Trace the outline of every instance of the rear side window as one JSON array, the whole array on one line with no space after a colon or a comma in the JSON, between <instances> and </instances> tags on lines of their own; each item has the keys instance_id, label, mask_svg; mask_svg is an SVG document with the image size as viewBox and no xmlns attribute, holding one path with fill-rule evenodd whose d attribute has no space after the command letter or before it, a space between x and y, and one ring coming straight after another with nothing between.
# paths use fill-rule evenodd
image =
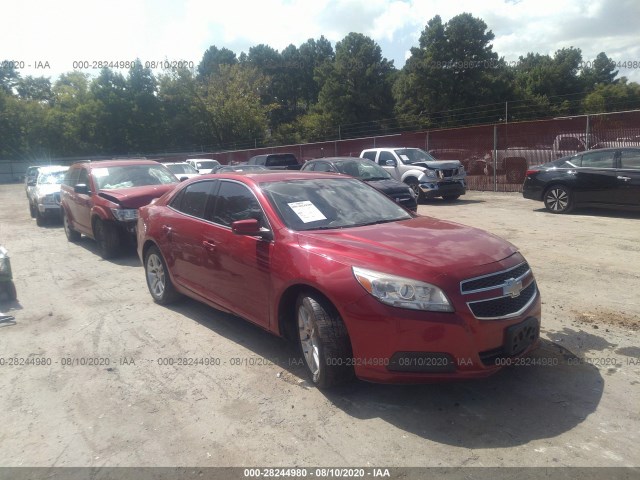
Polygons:
<instances>
[{"instance_id":1,"label":"rear side window","mask_svg":"<svg viewBox=\"0 0 640 480\"><path fill-rule=\"evenodd\" d=\"M621 168L636 169L640 169L640 149L636 150L623 150L621 153Z\"/></svg>"},{"instance_id":2,"label":"rear side window","mask_svg":"<svg viewBox=\"0 0 640 480\"><path fill-rule=\"evenodd\" d=\"M376 152L372 151L374 152L366 152L363 154L362 155L363 158L366 158L370 160L375 161L376 157Z\"/></svg>"},{"instance_id":3,"label":"rear side window","mask_svg":"<svg viewBox=\"0 0 640 480\"><path fill-rule=\"evenodd\" d=\"M614 164L615 150L611 150L609 151L604 151L587 153L582 156L582 167L599 168L613 168Z\"/></svg>"},{"instance_id":4,"label":"rear side window","mask_svg":"<svg viewBox=\"0 0 640 480\"><path fill-rule=\"evenodd\" d=\"M266 161L266 166L284 166L297 165L298 163L296 157L290 154L275 154L273 155L269 155Z\"/></svg>"},{"instance_id":5,"label":"rear side window","mask_svg":"<svg viewBox=\"0 0 640 480\"><path fill-rule=\"evenodd\" d=\"M183 189L180 193L171 203L171 207L185 214L199 218L204 218L207 202L213 187L214 182L210 181L203 182L197 182L189 185Z\"/></svg>"}]
</instances>

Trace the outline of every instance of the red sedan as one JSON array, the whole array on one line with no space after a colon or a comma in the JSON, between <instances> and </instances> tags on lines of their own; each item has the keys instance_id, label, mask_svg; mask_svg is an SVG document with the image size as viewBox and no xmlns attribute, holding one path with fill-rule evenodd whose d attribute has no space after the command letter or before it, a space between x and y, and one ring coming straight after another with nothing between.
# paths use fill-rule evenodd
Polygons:
<instances>
[{"instance_id":1,"label":"red sedan","mask_svg":"<svg viewBox=\"0 0 640 480\"><path fill-rule=\"evenodd\" d=\"M293 339L299 344L312 381L320 387L328 387L356 377L374 382L414 382L481 377L496 372L512 358L526 354L538 344L541 310L540 297L530 266L513 245L493 235L474 228L411 213L360 180L330 174L282 172L276 173L211 175L189 180L141 210L138 222L138 253L144 265L147 284L154 300L163 305L185 295L244 318L273 333Z\"/></svg>"}]
</instances>

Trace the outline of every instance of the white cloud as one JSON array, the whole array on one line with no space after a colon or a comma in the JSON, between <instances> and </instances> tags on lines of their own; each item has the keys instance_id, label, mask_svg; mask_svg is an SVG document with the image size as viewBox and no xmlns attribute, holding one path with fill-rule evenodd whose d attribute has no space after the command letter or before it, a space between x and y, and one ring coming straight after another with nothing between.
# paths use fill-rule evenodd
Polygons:
<instances>
[{"instance_id":1,"label":"white cloud","mask_svg":"<svg viewBox=\"0 0 640 480\"><path fill-rule=\"evenodd\" d=\"M205 0L113 0L99 3L76 0L22 0L3 5L3 27L0 31L0 43L3 47L0 60L17 60L33 65L35 61L50 62L50 70L23 69L21 75L53 76L72 70L74 60L132 60L139 56L143 61L186 59L198 64L205 50L212 45L228 48L238 54L262 42L280 51L290 44L299 45L309 39L325 35L334 45L352 31L370 36L380 44L383 56L394 61L398 68L404 64L410 48L417 45L420 34L429 20L438 13L444 22L465 11L484 20L495 35L494 51L510 61L531 52L550 54L561 48L572 46L582 49L584 60L592 60L602 50L617 61L640 61L640 44L637 32L637 20L640 16L640 3L636 0L571 0L560 2L556 0L485 0L481 2L474 0L278 0L235 0L224 2ZM619 69L621 74L640 82L640 69Z\"/></svg>"}]
</instances>

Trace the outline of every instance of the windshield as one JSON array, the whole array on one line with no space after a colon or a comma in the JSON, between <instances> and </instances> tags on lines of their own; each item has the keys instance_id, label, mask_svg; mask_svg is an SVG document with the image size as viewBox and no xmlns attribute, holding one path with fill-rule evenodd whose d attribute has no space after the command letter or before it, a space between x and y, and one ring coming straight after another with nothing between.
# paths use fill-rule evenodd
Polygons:
<instances>
[{"instance_id":1,"label":"windshield","mask_svg":"<svg viewBox=\"0 0 640 480\"><path fill-rule=\"evenodd\" d=\"M65 176L66 171L58 171L60 172L55 172L44 174L39 175L37 182L39 184L61 184Z\"/></svg>"},{"instance_id":2,"label":"windshield","mask_svg":"<svg viewBox=\"0 0 640 480\"><path fill-rule=\"evenodd\" d=\"M197 170L190 165L186 163L180 163L178 164L169 164L165 165L172 173L177 174L198 174Z\"/></svg>"},{"instance_id":3,"label":"windshield","mask_svg":"<svg viewBox=\"0 0 640 480\"><path fill-rule=\"evenodd\" d=\"M160 185L176 183L178 179L163 166L159 165L128 165L126 166L105 167L93 168L92 172L97 188L107 190L152 185Z\"/></svg>"},{"instance_id":4,"label":"windshield","mask_svg":"<svg viewBox=\"0 0 640 480\"><path fill-rule=\"evenodd\" d=\"M208 160L206 161L200 161L196 162L196 167L199 169L212 169L221 164L217 161L213 160Z\"/></svg>"},{"instance_id":5,"label":"windshield","mask_svg":"<svg viewBox=\"0 0 640 480\"><path fill-rule=\"evenodd\" d=\"M346 160L344 161L335 161L334 164L337 170L341 173L366 181L391 179L391 176L385 169L370 161L350 160Z\"/></svg>"},{"instance_id":6,"label":"windshield","mask_svg":"<svg viewBox=\"0 0 640 480\"><path fill-rule=\"evenodd\" d=\"M417 148L406 148L402 149L396 149L395 152L402 160L405 164L412 164L417 162L432 161L436 161L435 158L425 151Z\"/></svg>"},{"instance_id":7,"label":"windshield","mask_svg":"<svg viewBox=\"0 0 640 480\"><path fill-rule=\"evenodd\" d=\"M286 226L291 229L301 231L321 229L334 229L354 227L409 219L413 216L382 193L356 179L345 178L335 179L316 179L273 182L262 184L262 189Z\"/></svg>"}]
</instances>

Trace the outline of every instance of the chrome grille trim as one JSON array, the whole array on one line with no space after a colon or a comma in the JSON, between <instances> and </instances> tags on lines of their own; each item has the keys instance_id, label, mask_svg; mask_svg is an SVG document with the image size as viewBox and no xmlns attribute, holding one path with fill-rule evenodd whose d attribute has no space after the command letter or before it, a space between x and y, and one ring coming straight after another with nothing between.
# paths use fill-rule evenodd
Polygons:
<instances>
[{"instance_id":1,"label":"chrome grille trim","mask_svg":"<svg viewBox=\"0 0 640 480\"><path fill-rule=\"evenodd\" d=\"M527 262L524 262L509 269L484 275L464 280L460 282L460 293L464 295L482 292L504 287L506 279L513 278L517 281L521 281L529 275L531 274L531 270ZM480 288L473 288L470 290L465 290L465 284L482 283L487 285ZM495 277L496 282L491 282L491 277ZM511 274L514 273L519 276L515 277Z\"/></svg>"},{"instance_id":2,"label":"chrome grille trim","mask_svg":"<svg viewBox=\"0 0 640 480\"><path fill-rule=\"evenodd\" d=\"M479 320L493 320L513 318L520 315L529 308L538 296L538 289L535 281L533 281L523 289L521 295L514 298L508 295L499 296L470 302L467 302L467 305L472 314ZM497 300L503 300L504 303L511 302L517 303L519 298L526 299L525 295L530 295L530 298L518 310L501 315L493 316L487 316L477 315L474 311L474 306L480 306L480 304L485 304L489 302L494 302ZM527 292L530 288L531 292Z\"/></svg>"}]
</instances>

